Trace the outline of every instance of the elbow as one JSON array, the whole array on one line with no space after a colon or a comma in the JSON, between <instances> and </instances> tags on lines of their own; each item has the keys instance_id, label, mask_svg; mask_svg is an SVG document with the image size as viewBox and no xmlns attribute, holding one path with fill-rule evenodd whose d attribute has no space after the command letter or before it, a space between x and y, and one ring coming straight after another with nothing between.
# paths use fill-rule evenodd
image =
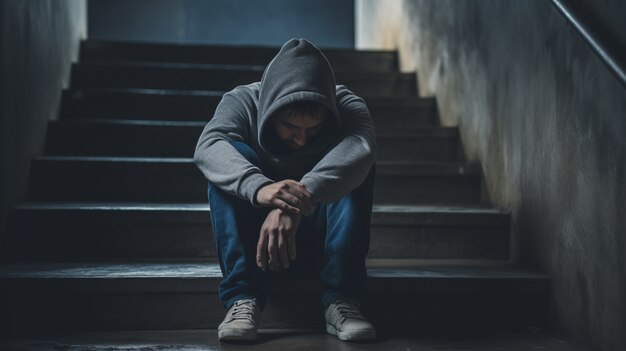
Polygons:
<instances>
[{"instance_id":1,"label":"elbow","mask_svg":"<svg viewBox=\"0 0 626 351\"><path fill-rule=\"evenodd\" d=\"M370 144L370 153L372 161L372 164L375 160L376 162L376 157L378 157L378 145L376 142L376 138L374 138Z\"/></svg>"},{"instance_id":2,"label":"elbow","mask_svg":"<svg viewBox=\"0 0 626 351\"><path fill-rule=\"evenodd\" d=\"M367 169L371 168L372 167L376 164L377 158L377 153L375 149L372 149L374 150L370 153L368 158L367 159Z\"/></svg>"},{"instance_id":3,"label":"elbow","mask_svg":"<svg viewBox=\"0 0 626 351\"><path fill-rule=\"evenodd\" d=\"M208 153L211 146L215 141L213 138L205 138L198 139L194 153L193 157L193 161L196 165L200 165L206 160L206 156Z\"/></svg>"},{"instance_id":4,"label":"elbow","mask_svg":"<svg viewBox=\"0 0 626 351\"><path fill-rule=\"evenodd\" d=\"M369 148L368 153L368 159L370 162L370 164L374 164L377 158L378 154L378 150L377 143L375 138L376 137L372 138L370 142L367 144Z\"/></svg>"},{"instance_id":5,"label":"elbow","mask_svg":"<svg viewBox=\"0 0 626 351\"><path fill-rule=\"evenodd\" d=\"M200 144L199 143L196 147L196 148L193 155L193 162L198 166L202 163L203 159L202 154L203 154L202 149Z\"/></svg>"}]
</instances>

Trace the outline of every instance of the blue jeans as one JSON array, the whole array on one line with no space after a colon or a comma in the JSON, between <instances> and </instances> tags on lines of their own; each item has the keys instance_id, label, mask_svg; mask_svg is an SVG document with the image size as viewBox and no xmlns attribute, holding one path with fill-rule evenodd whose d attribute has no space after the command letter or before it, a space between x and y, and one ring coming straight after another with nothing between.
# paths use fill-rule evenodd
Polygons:
<instances>
[{"instance_id":1,"label":"blue jeans","mask_svg":"<svg viewBox=\"0 0 626 351\"><path fill-rule=\"evenodd\" d=\"M253 207L250 202L226 193L209 182L208 193L213 233L219 262L223 277L219 287L219 299L227 310L235 301L246 298L256 298L261 308L265 306L265 290L267 274L294 274L298 275L319 274L325 288L321 298L324 309L337 299L349 297L358 300L366 278L365 260L369 247L372 204L375 167L374 165L363 183L338 201L326 204L319 204L311 216L303 216L296 235L296 260L292 262L286 272L276 273L260 269L256 264L256 248L261 226L271 209ZM257 153L246 144L241 142L230 142L250 162L261 169L264 174L269 175ZM276 181L286 179L273 175L272 179Z\"/></svg>"}]
</instances>

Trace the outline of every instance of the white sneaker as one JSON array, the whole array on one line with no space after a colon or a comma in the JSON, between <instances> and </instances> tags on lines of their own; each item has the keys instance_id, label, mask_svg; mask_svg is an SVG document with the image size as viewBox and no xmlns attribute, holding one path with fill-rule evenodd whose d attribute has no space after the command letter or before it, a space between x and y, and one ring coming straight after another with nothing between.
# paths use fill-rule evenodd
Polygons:
<instances>
[{"instance_id":1,"label":"white sneaker","mask_svg":"<svg viewBox=\"0 0 626 351\"><path fill-rule=\"evenodd\" d=\"M357 303L348 299L340 299L328 307L325 312L326 326L326 331L344 341L361 340L376 339L376 333L373 326L362 314L359 310Z\"/></svg>"},{"instance_id":2,"label":"white sneaker","mask_svg":"<svg viewBox=\"0 0 626 351\"><path fill-rule=\"evenodd\" d=\"M218 340L225 340L236 341L247 340L255 340L257 336L257 329L260 317L260 311L255 299L243 299L235 302L228 311L223 321L218 328Z\"/></svg>"}]
</instances>

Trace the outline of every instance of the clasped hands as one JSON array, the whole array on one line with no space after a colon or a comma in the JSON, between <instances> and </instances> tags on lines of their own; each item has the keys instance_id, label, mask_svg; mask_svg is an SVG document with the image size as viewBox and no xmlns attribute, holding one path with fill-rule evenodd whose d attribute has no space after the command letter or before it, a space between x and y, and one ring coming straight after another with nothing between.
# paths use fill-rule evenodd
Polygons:
<instances>
[{"instance_id":1,"label":"clasped hands","mask_svg":"<svg viewBox=\"0 0 626 351\"><path fill-rule=\"evenodd\" d=\"M259 189L256 194L256 203L264 207L273 207L266 218L261 228L256 253L256 261L259 268L266 269L266 258L270 270L276 270L281 266L285 269L289 267L290 260L296 260L296 245L295 236L301 220L301 215L309 215L314 211L315 205L312 194L306 189L304 185L294 180L288 179L267 185Z\"/></svg>"}]
</instances>

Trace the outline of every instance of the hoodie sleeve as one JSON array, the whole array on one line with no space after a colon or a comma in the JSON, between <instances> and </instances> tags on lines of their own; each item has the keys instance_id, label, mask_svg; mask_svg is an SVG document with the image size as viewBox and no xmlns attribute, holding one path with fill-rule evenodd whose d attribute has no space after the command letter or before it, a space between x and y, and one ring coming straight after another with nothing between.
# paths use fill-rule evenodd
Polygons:
<instances>
[{"instance_id":1,"label":"hoodie sleeve","mask_svg":"<svg viewBox=\"0 0 626 351\"><path fill-rule=\"evenodd\" d=\"M223 95L222 99L218 105L213 117L204 128L197 143L194 155L194 162L208 180L210 182L227 193L232 194L249 201L256 206L255 197L257 191L260 187L274 182L262 174L259 168L251 163L231 145L229 141L238 141L245 142L249 140L250 128L250 113L253 113L235 88L234 90Z\"/></svg>"},{"instance_id":2,"label":"hoodie sleeve","mask_svg":"<svg viewBox=\"0 0 626 351\"><path fill-rule=\"evenodd\" d=\"M377 148L375 132L369 111L363 99L355 95L343 85L337 85L337 108L342 120L342 133L339 141L318 163L311 171L304 175L301 181L319 202L326 203L335 201L346 195L363 182L375 161Z\"/></svg>"}]
</instances>

